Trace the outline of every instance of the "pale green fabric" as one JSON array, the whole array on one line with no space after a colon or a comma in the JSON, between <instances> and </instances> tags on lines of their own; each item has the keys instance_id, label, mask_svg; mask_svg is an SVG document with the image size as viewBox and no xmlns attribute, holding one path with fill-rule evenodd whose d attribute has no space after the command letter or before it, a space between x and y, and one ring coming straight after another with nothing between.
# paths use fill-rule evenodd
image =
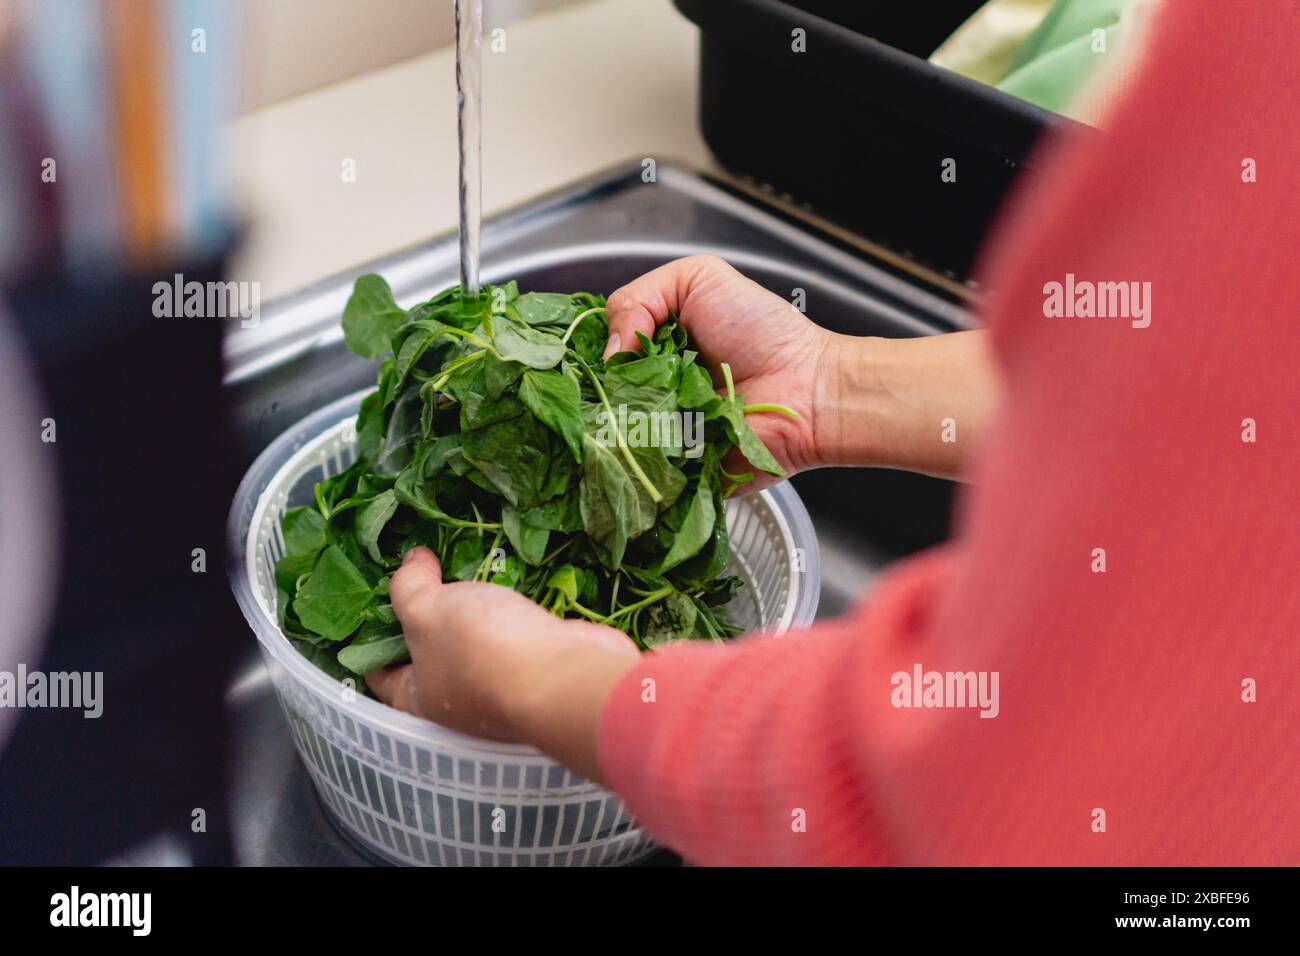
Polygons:
<instances>
[{"instance_id":1,"label":"pale green fabric","mask_svg":"<svg viewBox=\"0 0 1300 956\"><path fill-rule=\"evenodd\" d=\"M1050 110L1071 116L1080 94L1097 72L1108 68L1109 62L1120 54L1133 22L1126 16L1134 0L1058 0L1044 20L1019 50L1010 70L996 85L1005 92Z\"/></svg>"},{"instance_id":2,"label":"pale green fabric","mask_svg":"<svg viewBox=\"0 0 1300 956\"><path fill-rule=\"evenodd\" d=\"M1054 5L1055 0L990 0L963 23L929 58L931 63L984 83L994 85L1008 73L1023 45L1043 21Z\"/></svg>"},{"instance_id":3,"label":"pale green fabric","mask_svg":"<svg viewBox=\"0 0 1300 956\"><path fill-rule=\"evenodd\" d=\"M1139 8L1149 6L1148 0L1056 0L1027 37L1014 36L1016 28L1023 32L1027 13L1008 0L991 0L936 51L931 61L993 85L999 89L1042 107L1078 119L1091 120L1090 105L1079 95L1098 77L1109 72L1118 77L1125 49L1140 32ZM1007 63L1005 47L1009 41L1019 44L1006 69L995 77L989 70L991 63ZM972 47L972 43L988 45L987 55Z\"/></svg>"}]
</instances>

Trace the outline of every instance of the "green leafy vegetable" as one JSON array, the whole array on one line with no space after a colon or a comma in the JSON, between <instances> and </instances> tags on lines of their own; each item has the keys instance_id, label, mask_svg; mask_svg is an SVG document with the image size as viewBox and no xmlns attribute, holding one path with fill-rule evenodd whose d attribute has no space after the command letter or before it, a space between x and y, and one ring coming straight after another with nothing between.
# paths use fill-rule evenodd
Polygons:
<instances>
[{"instance_id":1,"label":"green leafy vegetable","mask_svg":"<svg viewBox=\"0 0 1300 956\"><path fill-rule=\"evenodd\" d=\"M309 630L331 641L345 640L361 623L365 611L373 600L372 588L361 573L337 545L332 545L324 551L319 561L299 588L293 602L293 608L302 624Z\"/></svg>"},{"instance_id":2,"label":"green leafy vegetable","mask_svg":"<svg viewBox=\"0 0 1300 956\"><path fill-rule=\"evenodd\" d=\"M641 350L601 359L608 332L603 298L588 294L520 293L513 281L467 301L453 288L407 311L398 307L382 277L359 278L343 316L345 339L355 353L380 362L377 390L362 402L357 422L357 458L351 466L315 487L314 506L289 509L282 520L283 553L275 569L281 627L303 654L335 678L360 675L408 659L403 635L388 598L388 584L406 550L423 544L438 553L446 580L490 582L520 591L559 617L583 617L624 630L642 649L688 638L722 639L738 632L725 611L741 580L723 575L729 560L724 497L751 476L726 474L720 462L734 446L758 469L781 476L781 468L745 420L746 412L791 412L778 406L745 407L726 366L719 368L727 386L720 394L675 320L640 341ZM704 448L688 447L684 435L702 436Z\"/></svg>"},{"instance_id":3,"label":"green leafy vegetable","mask_svg":"<svg viewBox=\"0 0 1300 956\"><path fill-rule=\"evenodd\" d=\"M400 625L377 622L367 622L362 627L356 638L347 646L340 649L337 656L338 662L354 674L362 675L409 658Z\"/></svg>"},{"instance_id":4,"label":"green leafy vegetable","mask_svg":"<svg viewBox=\"0 0 1300 956\"><path fill-rule=\"evenodd\" d=\"M584 423L582 414L580 385L575 375L567 368L562 371L529 369L523 373L519 391L520 397L531 413L561 436L568 445L576 460L581 460Z\"/></svg>"},{"instance_id":5,"label":"green leafy vegetable","mask_svg":"<svg viewBox=\"0 0 1300 956\"><path fill-rule=\"evenodd\" d=\"M346 343L352 351L366 358L378 358L388 351L392 334L405 318L405 313L396 305L387 282L377 275L367 275L358 279L344 311L342 322Z\"/></svg>"},{"instance_id":6,"label":"green leafy vegetable","mask_svg":"<svg viewBox=\"0 0 1300 956\"><path fill-rule=\"evenodd\" d=\"M715 528L715 492L711 484L711 477L706 471L699 487L692 499L682 524L668 552L658 569L661 574L677 566L701 551L713 536Z\"/></svg>"},{"instance_id":7,"label":"green leafy vegetable","mask_svg":"<svg viewBox=\"0 0 1300 956\"><path fill-rule=\"evenodd\" d=\"M379 537L387 523L394 515L398 507L398 502L394 490L385 490L371 499L359 509L356 521L356 536L358 541L366 550L375 562L383 564L385 560L379 549Z\"/></svg>"}]
</instances>

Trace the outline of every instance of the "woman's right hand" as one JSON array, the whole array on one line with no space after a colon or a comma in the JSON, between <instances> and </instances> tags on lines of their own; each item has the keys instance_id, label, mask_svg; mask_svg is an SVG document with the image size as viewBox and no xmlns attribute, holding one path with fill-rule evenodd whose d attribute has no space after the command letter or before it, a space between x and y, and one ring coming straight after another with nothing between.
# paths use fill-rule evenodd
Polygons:
<instances>
[{"instance_id":1,"label":"woman's right hand","mask_svg":"<svg viewBox=\"0 0 1300 956\"><path fill-rule=\"evenodd\" d=\"M809 320L789 302L759 286L718 257L701 255L670 262L612 293L607 302L610 338L605 355L639 348L636 332L652 337L657 326L675 314L690 333L717 386L723 386L719 363L729 363L737 393L749 404L779 404L794 410L798 418L767 412L751 413L746 420L789 475L826 463L818 446L818 411L829 404L823 394L835 366L834 336ZM725 465L731 473L753 471L735 451ZM754 481L740 488L741 494L771 484L772 478L756 471Z\"/></svg>"},{"instance_id":2,"label":"woman's right hand","mask_svg":"<svg viewBox=\"0 0 1300 956\"><path fill-rule=\"evenodd\" d=\"M636 332L649 336L674 313L687 329L720 387L719 363L730 364L736 389L748 404L780 404L795 410L797 419L760 411L746 420L788 473L829 465L889 467L951 477L964 473L996 411L1000 387L984 331L899 339L838 335L816 325L786 300L764 289L716 256L694 256L666 264L614 292L607 301L610 336L607 352L638 348ZM731 473L752 471L734 450L726 466ZM771 478L760 473L740 491L752 491L771 483Z\"/></svg>"}]
</instances>

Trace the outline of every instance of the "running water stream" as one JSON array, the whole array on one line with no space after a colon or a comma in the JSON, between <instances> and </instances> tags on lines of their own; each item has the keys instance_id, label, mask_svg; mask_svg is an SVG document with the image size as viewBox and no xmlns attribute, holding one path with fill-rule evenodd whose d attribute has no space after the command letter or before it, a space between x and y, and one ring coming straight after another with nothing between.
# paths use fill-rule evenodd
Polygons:
<instances>
[{"instance_id":1,"label":"running water stream","mask_svg":"<svg viewBox=\"0 0 1300 956\"><path fill-rule=\"evenodd\" d=\"M483 13L482 0L455 0L456 77L458 112L459 168L459 218L460 284L465 297L477 297L480 289L479 266L482 201L481 146L481 52Z\"/></svg>"}]
</instances>

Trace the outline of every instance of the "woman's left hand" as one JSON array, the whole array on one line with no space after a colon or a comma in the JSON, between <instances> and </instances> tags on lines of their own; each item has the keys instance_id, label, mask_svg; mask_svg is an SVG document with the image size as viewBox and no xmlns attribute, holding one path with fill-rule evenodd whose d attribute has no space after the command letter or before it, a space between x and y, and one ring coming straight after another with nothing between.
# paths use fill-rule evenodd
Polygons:
<instances>
[{"instance_id":1,"label":"woman's left hand","mask_svg":"<svg viewBox=\"0 0 1300 956\"><path fill-rule=\"evenodd\" d=\"M410 664L371 673L366 681L382 702L461 732L491 739L532 743L591 779L598 779L596 744L601 711L613 685L640 657L630 638L614 628L580 620L561 620L514 590L489 583L442 583L439 561L428 548L410 550L389 586L394 610L402 623L411 657Z\"/></svg>"}]
</instances>

